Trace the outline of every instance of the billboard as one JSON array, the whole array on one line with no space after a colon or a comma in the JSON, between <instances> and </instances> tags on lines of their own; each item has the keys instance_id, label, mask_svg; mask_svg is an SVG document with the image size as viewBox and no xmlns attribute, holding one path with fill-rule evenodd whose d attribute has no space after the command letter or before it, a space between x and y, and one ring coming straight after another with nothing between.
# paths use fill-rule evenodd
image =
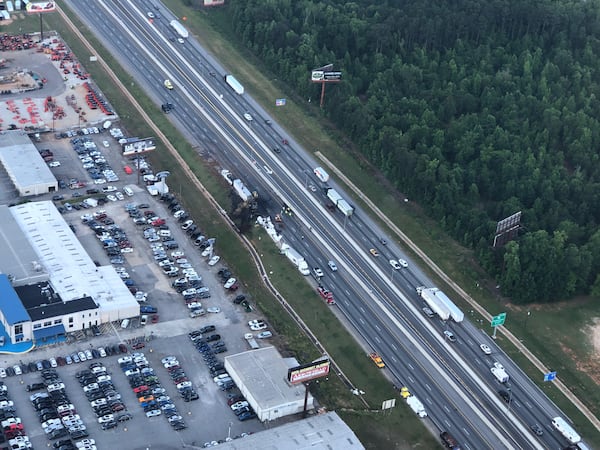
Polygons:
<instances>
[{"instance_id":1,"label":"billboard","mask_svg":"<svg viewBox=\"0 0 600 450\"><path fill-rule=\"evenodd\" d=\"M225 2L225 0L204 0L204 6L212 6L223 5Z\"/></svg>"},{"instance_id":2,"label":"billboard","mask_svg":"<svg viewBox=\"0 0 600 450\"><path fill-rule=\"evenodd\" d=\"M142 139L129 139L125 141L122 145L123 156L129 156L141 153L152 151L156 149L154 138L146 138Z\"/></svg>"},{"instance_id":3,"label":"billboard","mask_svg":"<svg viewBox=\"0 0 600 450\"><path fill-rule=\"evenodd\" d=\"M26 11L32 14L36 13L53 12L57 9L54 1L49 1L47 2L31 2L26 5Z\"/></svg>"},{"instance_id":4,"label":"billboard","mask_svg":"<svg viewBox=\"0 0 600 450\"><path fill-rule=\"evenodd\" d=\"M341 80L342 76L342 72L338 71L333 71L313 70L311 76L311 82L336 82Z\"/></svg>"},{"instance_id":5,"label":"billboard","mask_svg":"<svg viewBox=\"0 0 600 450\"><path fill-rule=\"evenodd\" d=\"M326 359L307 364L298 366L288 369L288 381L295 384L305 382L328 375L330 367L330 361Z\"/></svg>"}]
</instances>

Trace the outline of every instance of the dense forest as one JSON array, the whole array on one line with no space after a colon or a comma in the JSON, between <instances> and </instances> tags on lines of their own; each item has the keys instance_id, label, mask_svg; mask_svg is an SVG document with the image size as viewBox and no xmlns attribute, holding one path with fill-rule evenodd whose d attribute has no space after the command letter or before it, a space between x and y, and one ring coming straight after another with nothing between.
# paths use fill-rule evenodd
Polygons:
<instances>
[{"instance_id":1,"label":"dense forest","mask_svg":"<svg viewBox=\"0 0 600 450\"><path fill-rule=\"evenodd\" d=\"M310 71L330 62L345 75L342 83L329 87L325 113L357 146L363 154L403 193L419 201L452 236L475 250L481 263L498 281L504 293L518 302L548 302L583 294L600 295L600 121L600 5L598 1L506 0L464 0L423 2L419 0L237 0L228 3L227 11L242 42L303 97L318 100L320 87L310 83ZM522 228L518 238L500 249L491 249L497 220L522 210Z\"/></svg>"}]
</instances>

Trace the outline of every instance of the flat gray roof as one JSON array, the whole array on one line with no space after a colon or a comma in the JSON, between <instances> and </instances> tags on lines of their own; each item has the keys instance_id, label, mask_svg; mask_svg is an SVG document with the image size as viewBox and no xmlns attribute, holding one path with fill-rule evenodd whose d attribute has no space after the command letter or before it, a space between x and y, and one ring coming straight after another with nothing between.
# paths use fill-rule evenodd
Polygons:
<instances>
[{"instance_id":1,"label":"flat gray roof","mask_svg":"<svg viewBox=\"0 0 600 450\"><path fill-rule=\"evenodd\" d=\"M47 164L43 159L26 132L19 130L13 130L0 132L0 161L7 171L18 191L27 191L29 186L46 185L57 185L57 181Z\"/></svg>"},{"instance_id":2,"label":"flat gray roof","mask_svg":"<svg viewBox=\"0 0 600 450\"><path fill-rule=\"evenodd\" d=\"M361 450L365 448L347 424L334 412L323 413L301 420L282 425L241 438L220 444L218 449L235 450L299 450L303 449L320 450Z\"/></svg>"},{"instance_id":3,"label":"flat gray roof","mask_svg":"<svg viewBox=\"0 0 600 450\"><path fill-rule=\"evenodd\" d=\"M11 278L13 285L17 286L48 280L48 274L43 266L39 262L39 257L20 226L7 206L0 206L0 253L2 256L0 259L0 272L5 274Z\"/></svg>"},{"instance_id":4,"label":"flat gray roof","mask_svg":"<svg viewBox=\"0 0 600 450\"><path fill-rule=\"evenodd\" d=\"M252 392L254 398L262 409L269 409L284 404L296 402L300 399L304 399L304 388L303 384L293 385L287 382L287 374L289 366L273 346L244 352L226 357L225 361L240 379L248 391Z\"/></svg>"}]
</instances>

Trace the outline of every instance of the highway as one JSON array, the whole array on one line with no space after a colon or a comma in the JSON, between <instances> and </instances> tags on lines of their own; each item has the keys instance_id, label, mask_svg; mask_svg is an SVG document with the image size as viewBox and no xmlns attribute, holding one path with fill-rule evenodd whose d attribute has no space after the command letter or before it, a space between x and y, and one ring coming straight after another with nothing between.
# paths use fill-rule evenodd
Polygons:
<instances>
[{"instance_id":1,"label":"highway","mask_svg":"<svg viewBox=\"0 0 600 450\"><path fill-rule=\"evenodd\" d=\"M279 212L283 203L291 207L295 216L286 219L284 239L304 256L312 267L319 266L326 272L322 283L334 293L338 305L332 307L371 348L381 354L394 384L408 387L424 404L436 429L449 431L466 448L563 448L567 442L551 427L551 418L562 414L552 403L493 342L485 332L466 320L460 324L425 317L415 287L432 284L391 239L385 247L378 241L384 234L364 212L357 208L355 215L347 219L338 211L332 212L325 207L326 197L312 171L318 164L246 94L239 96L221 78L227 72L191 38L179 44L175 31L167 24L175 17L157 1L126 2L96 1L85 3L69 1L69 5L155 101L158 109L166 100L176 105L169 117L205 158L211 158L236 174L260 194L260 206L273 215ZM507 388L496 382L489 369L498 360L510 375L511 404L503 402L496 391ZM387 262L401 257L409 262L409 268L396 271ZM535 423L541 424L545 431L542 437L535 436L528 427ZM447 328L458 337L455 343L447 342L442 334ZM493 351L491 356L484 355L478 346L485 341ZM334 259L340 270L330 273L326 262ZM377 248L381 255L376 258L369 254L369 248ZM174 84L173 91L163 87L166 78ZM242 117L247 111L255 119L250 123ZM341 188L330 181L331 186L348 199ZM161 16L149 21L147 11ZM290 145L281 144L285 138Z\"/></svg>"}]
</instances>

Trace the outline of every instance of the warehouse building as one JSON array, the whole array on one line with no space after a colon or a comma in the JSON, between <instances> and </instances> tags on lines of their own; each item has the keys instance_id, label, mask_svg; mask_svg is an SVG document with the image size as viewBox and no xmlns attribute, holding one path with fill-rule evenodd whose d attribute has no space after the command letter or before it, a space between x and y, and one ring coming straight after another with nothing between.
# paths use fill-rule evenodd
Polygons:
<instances>
[{"instance_id":1,"label":"warehouse building","mask_svg":"<svg viewBox=\"0 0 600 450\"><path fill-rule=\"evenodd\" d=\"M50 339L97 325L139 315L139 305L112 266L97 267L86 252L53 203L49 201L23 203L13 207L0 206L0 218L5 219L0 225L0 250L5 257L0 259L0 319L6 340L15 343L31 341L40 344Z\"/></svg>"},{"instance_id":2,"label":"warehouse building","mask_svg":"<svg viewBox=\"0 0 600 450\"><path fill-rule=\"evenodd\" d=\"M233 355L225 358L225 368L261 421L272 421L285 416L301 413L304 409L305 389L302 384L294 385L287 381L288 369L299 365L293 358L283 359L275 347L270 346ZM307 410L313 409L313 397L309 393L307 401Z\"/></svg>"},{"instance_id":3,"label":"warehouse building","mask_svg":"<svg viewBox=\"0 0 600 450\"><path fill-rule=\"evenodd\" d=\"M34 145L26 132L19 130L13 130L0 132L0 162L8 174L20 197L39 195L58 191L58 182L55 177L35 146Z\"/></svg>"}]
</instances>

